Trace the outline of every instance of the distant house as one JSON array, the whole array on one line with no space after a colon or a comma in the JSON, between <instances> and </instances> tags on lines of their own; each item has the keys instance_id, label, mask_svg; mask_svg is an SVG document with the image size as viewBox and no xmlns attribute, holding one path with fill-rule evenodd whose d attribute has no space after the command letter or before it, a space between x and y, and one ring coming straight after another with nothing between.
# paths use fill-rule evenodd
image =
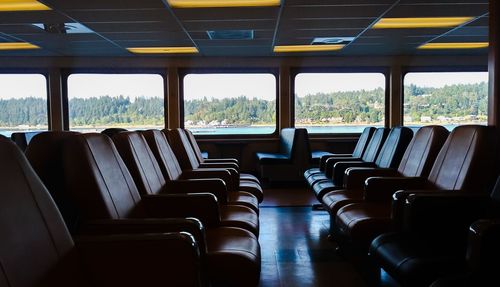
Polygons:
<instances>
[{"instance_id":1,"label":"distant house","mask_svg":"<svg viewBox=\"0 0 500 287\"><path fill-rule=\"evenodd\" d=\"M432 120L433 119L429 116L421 116L420 119L421 122L431 122Z\"/></svg>"}]
</instances>

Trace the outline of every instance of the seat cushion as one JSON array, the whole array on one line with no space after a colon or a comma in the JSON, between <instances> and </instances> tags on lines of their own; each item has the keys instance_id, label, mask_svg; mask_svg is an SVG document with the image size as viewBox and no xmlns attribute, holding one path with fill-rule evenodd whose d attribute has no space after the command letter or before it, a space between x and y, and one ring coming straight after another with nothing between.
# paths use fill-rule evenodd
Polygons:
<instances>
[{"instance_id":1,"label":"seat cushion","mask_svg":"<svg viewBox=\"0 0 500 287\"><path fill-rule=\"evenodd\" d=\"M259 206L257 198L251 194L247 192L241 191L235 191L231 192L228 192L227 196L228 202L228 204L233 205L240 205L248 207L255 211L258 215L259 211Z\"/></svg>"},{"instance_id":2,"label":"seat cushion","mask_svg":"<svg viewBox=\"0 0 500 287\"><path fill-rule=\"evenodd\" d=\"M310 176L315 174L322 173L322 171L318 168L311 168L307 170L304 173L304 178L306 179Z\"/></svg>"},{"instance_id":3,"label":"seat cushion","mask_svg":"<svg viewBox=\"0 0 500 287\"><path fill-rule=\"evenodd\" d=\"M291 158L284 154L276 153L256 153L258 160L260 164L291 164Z\"/></svg>"},{"instance_id":4,"label":"seat cushion","mask_svg":"<svg viewBox=\"0 0 500 287\"><path fill-rule=\"evenodd\" d=\"M336 186L334 182L331 180L322 180L324 181L319 181L312 186L313 191L316 196L316 198L320 201L322 200L323 196L329 192L342 189L342 187Z\"/></svg>"},{"instance_id":5,"label":"seat cushion","mask_svg":"<svg viewBox=\"0 0 500 287\"><path fill-rule=\"evenodd\" d=\"M259 233L259 219L257 213L248 207L236 205L225 205L220 208L221 225L228 227L235 227L242 228L251 232L258 237Z\"/></svg>"},{"instance_id":6,"label":"seat cushion","mask_svg":"<svg viewBox=\"0 0 500 287\"><path fill-rule=\"evenodd\" d=\"M251 174L245 173L240 173L240 180L252 181L257 183L260 184L260 183L259 179L255 176Z\"/></svg>"},{"instance_id":7,"label":"seat cushion","mask_svg":"<svg viewBox=\"0 0 500 287\"><path fill-rule=\"evenodd\" d=\"M348 204L362 202L363 200L364 190L349 190L341 189L343 190L338 190L330 192L324 195L321 202L325 208L331 216L336 216L339 209Z\"/></svg>"},{"instance_id":8,"label":"seat cushion","mask_svg":"<svg viewBox=\"0 0 500 287\"><path fill-rule=\"evenodd\" d=\"M323 172L319 171L318 173L312 174L306 178L307 182L311 188L312 187L318 182L321 181L327 181L332 179L330 178L328 178Z\"/></svg>"},{"instance_id":9,"label":"seat cushion","mask_svg":"<svg viewBox=\"0 0 500 287\"><path fill-rule=\"evenodd\" d=\"M260 204L263 201L264 197L263 191L262 187L259 184L252 181L242 180L240 180L239 188L237 188L241 191L244 191L254 195L257 199Z\"/></svg>"},{"instance_id":10,"label":"seat cushion","mask_svg":"<svg viewBox=\"0 0 500 287\"><path fill-rule=\"evenodd\" d=\"M361 202L349 204L339 209L335 219L335 232L345 238L349 238L351 242L355 242L361 246L368 248L371 241L377 236L381 234L392 230L391 209L391 203L383 203Z\"/></svg>"},{"instance_id":11,"label":"seat cushion","mask_svg":"<svg viewBox=\"0 0 500 287\"><path fill-rule=\"evenodd\" d=\"M370 247L370 254L377 262L381 263L383 268L400 283L404 286L428 286L439 277L465 269L465 252L456 254L447 251L445 247L434 244L430 241L422 238L413 234L403 233L389 233L378 236L372 243Z\"/></svg>"},{"instance_id":12,"label":"seat cushion","mask_svg":"<svg viewBox=\"0 0 500 287\"><path fill-rule=\"evenodd\" d=\"M260 247L256 236L252 233L244 229L227 227L222 227L218 228L210 228L206 230L207 246L207 257L208 275L212 284L216 286L255 286L259 283L261 263Z\"/></svg>"},{"instance_id":13,"label":"seat cushion","mask_svg":"<svg viewBox=\"0 0 500 287\"><path fill-rule=\"evenodd\" d=\"M331 153L324 151L312 151L311 154L311 163L314 164L318 165L322 156L331 155L332 155Z\"/></svg>"}]
</instances>

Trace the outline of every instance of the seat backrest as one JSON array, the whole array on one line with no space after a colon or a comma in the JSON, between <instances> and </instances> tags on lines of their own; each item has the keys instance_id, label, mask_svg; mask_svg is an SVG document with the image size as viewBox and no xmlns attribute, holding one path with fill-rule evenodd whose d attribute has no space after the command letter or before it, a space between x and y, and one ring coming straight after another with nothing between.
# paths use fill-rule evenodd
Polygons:
<instances>
[{"instance_id":1,"label":"seat backrest","mask_svg":"<svg viewBox=\"0 0 500 287\"><path fill-rule=\"evenodd\" d=\"M149 147L143 135L139 132L121 132L121 133L114 135L112 139L116 147L132 176L140 194L146 195L151 194L158 194L165 185L165 179L153 153Z\"/></svg>"},{"instance_id":2,"label":"seat backrest","mask_svg":"<svg viewBox=\"0 0 500 287\"><path fill-rule=\"evenodd\" d=\"M35 136L28 146L25 153L31 165L50 193L63 217L66 224L71 233L76 232L78 221L78 209L68 194L65 190L62 150L64 140L79 133L75 132L65 131L50 131L41 133Z\"/></svg>"},{"instance_id":3,"label":"seat backrest","mask_svg":"<svg viewBox=\"0 0 500 287\"><path fill-rule=\"evenodd\" d=\"M189 141L199 163L202 163L204 159L200 148L199 147L193 133L189 130L188 129L184 129L184 131Z\"/></svg>"},{"instance_id":4,"label":"seat backrest","mask_svg":"<svg viewBox=\"0 0 500 287\"><path fill-rule=\"evenodd\" d=\"M75 281L79 278L74 244L61 216L47 190L36 174L19 148L10 140L0 135L0 180L2 187L0 191L0 286L18 287L33 286L76 286Z\"/></svg>"},{"instance_id":5,"label":"seat backrest","mask_svg":"<svg viewBox=\"0 0 500 287\"><path fill-rule=\"evenodd\" d=\"M127 129L123 128L108 128L101 131L101 133L106 135L111 138L116 134L118 133L127 131Z\"/></svg>"},{"instance_id":6,"label":"seat backrest","mask_svg":"<svg viewBox=\"0 0 500 287\"><path fill-rule=\"evenodd\" d=\"M87 133L73 136L64 141L63 158L66 180L66 189L72 196L82 212L83 219L115 219L144 216L144 212L139 204L141 199L136 186L127 168L110 138L106 135L95 133Z\"/></svg>"},{"instance_id":7,"label":"seat backrest","mask_svg":"<svg viewBox=\"0 0 500 287\"><path fill-rule=\"evenodd\" d=\"M429 175L428 180L440 189L449 190L466 190L483 192L487 189L491 190L491 182L494 174L497 170L495 164L497 149L496 144L497 140L492 127L476 125L466 125L456 127L450 134L439 153Z\"/></svg>"},{"instance_id":8,"label":"seat backrest","mask_svg":"<svg viewBox=\"0 0 500 287\"><path fill-rule=\"evenodd\" d=\"M438 154L449 134L449 131L445 128L441 126L434 126L424 126L417 130L406 150L400 163L398 168L398 172L407 177L427 177Z\"/></svg>"},{"instance_id":9,"label":"seat backrest","mask_svg":"<svg viewBox=\"0 0 500 287\"><path fill-rule=\"evenodd\" d=\"M294 148L296 129L294 128L285 128L281 130L280 135L280 143L279 152L284 155L285 155L289 158L291 158L293 154L293 146Z\"/></svg>"},{"instance_id":10,"label":"seat backrest","mask_svg":"<svg viewBox=\"0 0 500 287\"><path fill-rule=\"evenodd\" d=\"M311 161L311 151L309 138L307 129L303 128L295 128L295 134L293 144L291 151L291 158L294 163L301 165L304 167L309 166Z\"/></svg>"},{"instance_id":11,"label":"seat backrest","mask_svg":"<svg viewBox=\"0 0 500 287\"><path fill-rule=\"evenodd\" d=\"M362 160L366 162L374 162L376 159L390 131L390 129L386 128L377 128L370 140L363 155Z\"/></svg>"},{"instance_id":12,"label":"seat backrest","mask_svg":"<svg viewBox=\"0 0 500 287\"><path fill-rule=\"evenodd\" d=\"M164 177L167 180L177 180L180 176L182 174L182 170L176 157L168 142L166 137L164 133L158 130L148 130L144 131L140 131L146 140L157 161Z\"/></svg>"},{"instance_id":13,"label":"seat backrest","mask_svg":"<svg viewBox=\"0 0 500 287\"><path fill-rule=\"evenodd\" d=\"M16 132L11 134L11 138L22 151L25 151L30 142L33 137L42 132L38 131L35 131L37 132Z\"/></svg>"},{"instance_id":14,"label":"seat backrest","mask_svg":"<svg viewBox=\"0 0 500 287\"><path fill-rule=\"evenodd\" d=\"M163 130L161 131L165 133L169 143L182 169L189 169L187 170L195 169L199 167L200 163L197 158L186 135L182 129L178 128L179 129Z\"/></svg>"},{"instance_id":15,"label":"seat backrest","mask_svg":"<svg viewBox=\"0 0 500 287\"><path fill-rule=\"evenodd\" d=\"M376 130L376 128L372 127L366 127L361 134L359 138L352 154L353 157L358 158L362 158L363 155L366 149L371 138Z\"/></svg>"},{"instance_id":16,"label":"seat backrest","mask_svg":"<svg viewBox=\"0 0 500 287\"><path fill-rule=\"evenodd\" d=\"M409 128L405 127L395 127L391 129L391 130L380 151L380 152L375 161L376 165L381 168L396 168L399 164L408 145L412 139L413 135L413 131Z\"/></svg>"}]
</instances>

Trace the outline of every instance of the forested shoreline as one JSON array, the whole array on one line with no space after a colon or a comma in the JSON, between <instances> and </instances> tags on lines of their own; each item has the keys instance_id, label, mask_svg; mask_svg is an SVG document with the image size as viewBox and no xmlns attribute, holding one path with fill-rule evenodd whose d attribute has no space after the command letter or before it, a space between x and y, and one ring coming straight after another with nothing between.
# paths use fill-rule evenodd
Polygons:
<instances>
[{"instance_id":1,"label":"forested shoreline","mask_svg":"<svg viewBox=\"0 0 500 287\"><path fill-rule=\"evenodd\" d=\"M417 122L446 121L486 118L487 112L487 101L488 87L484 81L478 84L452 85L441 88L424 88L413 85L405 86L405 120ZM295 108L297 122L304 124L338 124L377 123L384 120L385 91L380 88L373 90L363 90L346 92L320 93L298 98ZM126 124L131 125L162 125L164 120L163 98L138 98L134 100L124 96L117 97L103 96L84 99L73 99L69 100L70 112L70 122L75 126L98 126ZM189 125L201 126L206 125L240 126L274 124L276 120L276 102L240 96L235 98L190 100L185 102L185 122ZM0 127L32 126L47 126L47 110L46 101L39 98L29 97L20 99L0 99Z\"/></svg>"}]
</instances>

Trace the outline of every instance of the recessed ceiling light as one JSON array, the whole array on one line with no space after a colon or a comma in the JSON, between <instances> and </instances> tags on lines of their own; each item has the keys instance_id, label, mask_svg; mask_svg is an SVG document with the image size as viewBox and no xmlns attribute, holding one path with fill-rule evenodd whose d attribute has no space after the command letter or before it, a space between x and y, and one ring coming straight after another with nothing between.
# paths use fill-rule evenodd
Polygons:
<instances>
[{"instance_id":1,"label":"recessed ceiling light","mask_svg":"<svg viewBox=\"0 0 500 287\"><path fill-rule=\"evenodd\" d=\"M39 49L40 47L36 45L30 43L24 42L3 42L5 43L0 43L0 50L18 50L35 49Z\"/></svg>"},{"instance_id":2,"label":"recessed ceiling light","mask_svg":"<svg viewBox=\"0 0 500 287\"><path fill-rule=\"evenodd\" d=\"M0 3L0 11L28 11L47 10L51 10L51 8L35 0L1 0Z\"/></svg>"},{"instance_id":3,"label":"recessed ceiling light","mask_svg":"<svg viewBox=\"0 0 500 287\"><path fill-rule=\"evenodd\" d=\"M181 54L198 53L198 49L195 47L134 47L132 48L127 48L127 50L133 53L140 54Z\"/></svg>"},{"instance_id":4,"label":"recessed ceiling light","mask_svg":"<svg viewBox=\"0 0 500 287\"><path fill-rule=\"evenodd\" d=\"M445 43L430 43L424 44L418 47L418 49L469 49L486 48L489 46L489 42L447 42Z\"/></svg>"},{"instance_id":5,"label":"recessed ceiling light","mask_svg":"<svg viewBox=\"0 0 500 287\"><path fill-rule=\"evenodd\" d=\"M342 44L328 44L324 45L291 45L275 46L274 48L274 52L278 53L289 52L314 52L333 51L340 50L346 45Z\"/></svg>"},{"instance_id":6,"label":"recessed ceiling light","mask_svg":"<svg viewBox=\"0 0 500 287\"><path fill-rule=\"evenodd\" d=\"M280 6L282 0L167 0L168 4L173 8L204 8L227 7L259 7L276 6Z\"/></svg>"},{"instance_id":7,"label":"recessed ceiling light","mask_svg":"<svg viewBox=\"0 0 500 287\"><path fill-rule=\"evenodd\" d=\"M403 28L446 28L458 26L472 20L474 17L422 17L418 18L382 18L371 28L378 29Z\"/></svg>"}]
</instances>

